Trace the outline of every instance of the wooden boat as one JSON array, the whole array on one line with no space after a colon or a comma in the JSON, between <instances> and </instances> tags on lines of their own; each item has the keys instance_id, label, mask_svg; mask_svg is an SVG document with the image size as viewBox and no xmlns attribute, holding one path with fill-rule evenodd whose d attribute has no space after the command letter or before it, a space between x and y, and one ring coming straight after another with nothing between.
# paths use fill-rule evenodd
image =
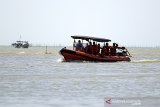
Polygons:
<instances>
[{"instance_id":1,"label":"wooden boat","mask_svg":"<svg viewBox=\"0 0 160 107\"><path fill-rule=\"evenodd\" d=\"M64 57L65 61L69 61L67 62L74 61L87 61L102 62L110 62L125 61L131 61L130 57L130 53L128 52L126 48L122 47L123 48L117 47L116 51L117 49L116 55L106 55L108 56L101 55L100 51L97 55L96 53L96 55L92 53L88 53L83 50L76 50L75 48L71 49L68 49L65 47L60 50L60 54ZM82 42L84 45L83 40L84 40L88 42L89 42L93 41L91 42L102 43L107 43L111 41L111 40L103 38L92 37L88 36L80 36L76 35L74 36L70 36L74 39L74 43L75 45L75 40L77 39L82 40ZM101 49L102 51L102 48Z\"/></svg>"}]
</instances>

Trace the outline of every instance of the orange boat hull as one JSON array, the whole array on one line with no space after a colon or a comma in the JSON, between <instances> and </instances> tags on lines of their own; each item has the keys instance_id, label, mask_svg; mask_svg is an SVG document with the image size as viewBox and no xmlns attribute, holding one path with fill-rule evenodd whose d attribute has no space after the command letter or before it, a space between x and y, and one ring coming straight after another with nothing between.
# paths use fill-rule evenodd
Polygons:
<instances>
[{"instance_id":1,"label":"orange boat hull","mask_svg":"<svg viewBox=\"0 0 160 107\"><path fill-rule=\"evenodd\" d=\"M130 60L129 56L107 56L103 57L99 55L94 55L79 51L69 50L71 49L68 49L64 48L60 50L60 54L64 57L65 61L70 61L68 62L73 61L87 61L102 62L110 62L125 61L130 61Z\"/></svg>"}]
</instances>

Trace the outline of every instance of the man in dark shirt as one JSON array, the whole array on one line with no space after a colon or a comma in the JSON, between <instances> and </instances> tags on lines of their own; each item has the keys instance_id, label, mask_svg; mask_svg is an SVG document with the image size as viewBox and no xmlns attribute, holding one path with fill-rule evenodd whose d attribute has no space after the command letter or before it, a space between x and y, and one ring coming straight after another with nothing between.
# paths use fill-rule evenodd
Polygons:
<instances>
[{"instance_id":1,"label":"man in dark shirt","mask_svg":"<svg viewBox=\"0 0 160 107\"><path fill-rule=\"evenodd\" d=\"M76 51L82 51L84 47L83 46L80 40L79 40L77 44L76 45Z\"/></svg>"}]
</instances>

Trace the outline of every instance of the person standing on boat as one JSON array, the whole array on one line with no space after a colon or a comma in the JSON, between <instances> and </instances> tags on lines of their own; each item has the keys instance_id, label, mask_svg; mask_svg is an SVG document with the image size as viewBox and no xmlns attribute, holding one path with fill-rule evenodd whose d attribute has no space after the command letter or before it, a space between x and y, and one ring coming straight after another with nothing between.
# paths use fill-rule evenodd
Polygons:
<instances>
[{"instance_id":1,"label":"person standing on boat","mask_svg":"<svg viewBox=\"0 0 160 107\"><path fill-rule=\"evenodd\" d=\"M93 53L95 56L97 54L98 46L94 41L93 43L93 47L92 45Z\"/></svg>"},{"instance_id":2,"label":"person standing on boat","mask_svg":"<svg viewBox=\"0 0 160 107\"><path fill-rule=\"evenodd\" d=\"M77 44L76 45L76 51L83 51L84 48L80 40L79 40Z\"/></svg>"},{"instance_id":3,"label":"person standing on boat","mask_svg":"<svg viewBox=\"0 0 160 107\"><path fill-rule=\"evenodd\" d=\"M113 45L110 49L110 55L112 56L116 56L116 50L117 46L116 43L113 43Z\"/></svg>"},{"instance_id":4,"label":"person standing on boat","mask_svg":"<svg viewBox=\"0 0 160 107\"><path fill-rule=\"evenodd\" d=\"M101 54L103 55L101 56L109 56L110 55L109 50L110 52L110 48L108 43L107 43L103 46Z\"/></svg>"},{"instance_id":5,"label":"person standing on boat","mask_svg":"<svg viewBox=\"0 0 160 107\"><path fill-rule=\"evenodd\" d=\"M86 45L84 49L84 53L85 51L87 54L88 50L88 43L86 43Z\"/></svg>"},{"instance_id":6,"label":"person standing on boat","mask_svg":"<svg viewBox=\"0 0 160 107\"><path fill-rule=\"evenodd\" d=\"M91 43L90 41L87 49L87 53L92 54L93 52L92 42Z\"/></svg>"},{"instance_id":7,"label":"person standing on boat","mask_svg":"<svg viewBox=\"0 0 160 107\"><path fill-rule=\"evenodd\" d=\"M108 43L106 43L105 48L106 49L105 56L109 56L109 54L110 48Z\"/></svg>"},{"instance_id":8,"label":"person standing on boat","mask_svg":"<svg viewBox=\"0 0 160 107\"><path fill-rule=\"evenodd\" d=\"M97 51L96 51L99 56L100 54L100 44L98 43L97 47Z\"/></svg>"}]
</instances>

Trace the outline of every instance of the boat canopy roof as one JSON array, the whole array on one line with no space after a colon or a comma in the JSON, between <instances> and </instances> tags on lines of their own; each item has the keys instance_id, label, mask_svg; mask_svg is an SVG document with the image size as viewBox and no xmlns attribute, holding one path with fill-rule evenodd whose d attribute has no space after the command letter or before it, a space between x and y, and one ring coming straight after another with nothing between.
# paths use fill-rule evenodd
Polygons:
<instances>
[{"instance_id":1,"label":"boat canopy roof","mask_svg":"<svg viewBox=\"0 0 160 107\"><path fill-rule=\"evenodd\" d=\"M111 40L110 39L102 38L95 37L87 36L73 35L75 36L70 36L74 39L80 39L88 41L91 40L99 42L110 42Z\"/></svg>"}]
</instances>

